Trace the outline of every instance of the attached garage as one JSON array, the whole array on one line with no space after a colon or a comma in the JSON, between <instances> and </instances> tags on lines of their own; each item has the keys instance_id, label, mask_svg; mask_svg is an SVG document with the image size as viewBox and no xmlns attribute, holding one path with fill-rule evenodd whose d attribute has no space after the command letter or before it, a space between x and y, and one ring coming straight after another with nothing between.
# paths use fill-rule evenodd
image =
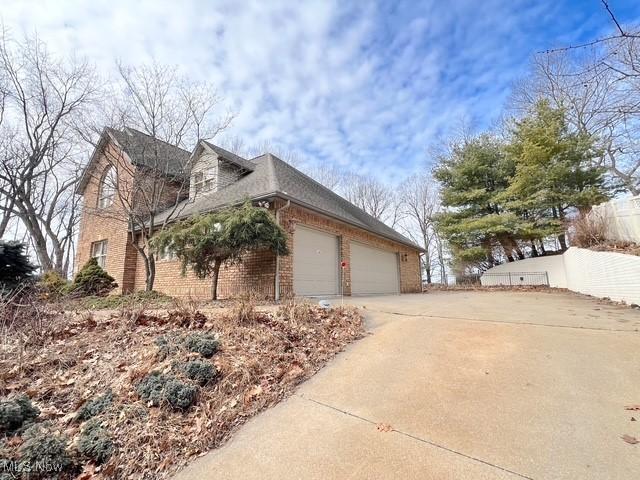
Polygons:
<instances>
[{"instance_id":1,"label":"attached garage","mask_svg":"<svg viewBox=\"0 0 640 480\"><path fill-rule=\"evenodd\" d=\"M351 290L353 295L376 294L396 294L400 293L399 274L398 255L394 252L379 249L364 245L359 243L351 242L350 248L351 256Z\"/></svg>"},{"instance_id":2,"label":"attached garage","mask_svg":"<svg viewBox=\"0 0 640 480\"><path fill-rule=\"evenodd\" d=\"M339 283L339 242L338 237L318 230L297 225L294 232L293 263L293 285L295 295L304 296L321 296L336 295L340 294Z\"/></svg>"}]
</instances>

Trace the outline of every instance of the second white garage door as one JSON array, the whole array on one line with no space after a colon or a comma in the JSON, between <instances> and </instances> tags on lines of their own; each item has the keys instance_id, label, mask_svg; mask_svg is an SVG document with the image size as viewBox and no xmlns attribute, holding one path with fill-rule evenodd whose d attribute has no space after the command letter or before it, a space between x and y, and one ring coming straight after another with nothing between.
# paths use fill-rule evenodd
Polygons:
<instances>
[{"instance_id":1,"label":"second white garage door","mask_svg":"<svg viewBox=\"0 0 640 480\"><path fill-rule=\"evenodd\" d=\"M302 296L314 296L337 295L339 291L339 263L338 238L334 235L297 225L294 232L293 265L293 272L294 294Z\"/></svg>"},{"instance_id":2,"label":"second white garage door","mask_svg":"<svg viewBox=\"0 0 640 480\"><path fill-rule=\"evenodd\" d=\"M352 242L350 247L351 257L351 285L352 294L356 295L361 294L395 294L399 293L399 282L398 259L396 253L366 246L362 244Z\"/></svg>"}]
</instances>

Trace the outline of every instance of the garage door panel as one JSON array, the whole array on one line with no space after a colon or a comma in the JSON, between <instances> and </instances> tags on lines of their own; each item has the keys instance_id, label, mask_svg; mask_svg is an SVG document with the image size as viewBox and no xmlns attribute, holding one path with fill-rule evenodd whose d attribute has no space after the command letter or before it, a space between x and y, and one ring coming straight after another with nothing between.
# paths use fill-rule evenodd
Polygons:
<instances>
[{"instance_id":1,"label":"garage door panel","mask_svg":"<svg viewBox=\"0 0 640 480\"><path fill-rule=\"evenodd\" d=\"M337 295L339 286L338 275L338 268L339 258L337 237L323 232L297 225L294 235L293 264L294 290L295 294L312 296L325 295Z\"/></svg>"},{"instance_id":2,"label":"garage door panel","mask_svg":"<svg viewBox=\"0 0 640 480\"><path fill-rule=\"evenodd\" d=\"M395 294L399 293L398 259L395 252L387 251L352 242L351 245L351 286L352 294Z\"/></svg>"}]
</instances>

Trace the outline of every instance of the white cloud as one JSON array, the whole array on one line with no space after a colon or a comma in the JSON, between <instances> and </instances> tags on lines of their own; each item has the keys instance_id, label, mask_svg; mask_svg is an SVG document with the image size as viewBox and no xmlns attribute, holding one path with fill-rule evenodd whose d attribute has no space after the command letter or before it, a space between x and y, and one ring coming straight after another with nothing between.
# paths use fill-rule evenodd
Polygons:
<instances>
[{"instance_id":1,"label":"white cloud","mask_svg":"<svg viewBox=\"0 0 640 480\"><path fill-rule=\"evenodd\" d=\"M235 2L187 1L30 1L4 1L2 19L15 33L35 31L57 53L88 56L105 72L112 70L116 57L130 64L155 60L176 64L191 75L214 81L237 116L228 134L243 137L248 145L269 141L281 149L295 150L319 163L330 162L378 174L381 179L394 181L425 163L427 145L466 116L484 127L499 113L513 78L522 72L528 56L554 42L568 42L593 30L594 15L573 11L561 2L477 1L368 3L316 0L295 3L283 0Z\"/></svg>"}]
</instances>

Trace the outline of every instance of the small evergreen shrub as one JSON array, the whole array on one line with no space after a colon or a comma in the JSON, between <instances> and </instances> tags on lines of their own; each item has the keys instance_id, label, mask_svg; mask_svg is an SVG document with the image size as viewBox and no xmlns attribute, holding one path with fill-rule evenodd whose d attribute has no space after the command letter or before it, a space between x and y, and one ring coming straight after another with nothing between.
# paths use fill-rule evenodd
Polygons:
<instances>
[{"instance_id":1,"label":"small evergreen shrub","mask_svg":"<svg viewBox=\"0 0 640 480\"><path fill-rule=\"evenodd\" d=\"M81 408L78 413L77 418L80 421L86 421L104 412L113 402L113 393L109 391L104 394L87 401Z\"/></svg>"},{"instance_id":2,"label":"small evergreen shrub","mask_svg":"<svg viewBox=\"0 0 640 480\"><path fill-rule=\"evenodd\" d=\"M0 401L0 433L10 434L22 428L35 420L40 413L39 409L33 405L28 397L23 395L9 400Z\"/></svg>"},{"instance_id":3,"label":"small evergreen shrub","mask_svg":"<svg viewBox=\"0 0 640 480\"><path fill-rule=\"evenodd\" d=\"M184 340L185 347L192 352L198 353L206 358L212 357L217 351L219 346L219 342L215 335L204 333L194 333L187 336Z\"/></svg>"},{"instance_id":4,"label":"small evergreen shrub","mask_svg":"<svg viewBox=\"0 0 640 480\"><path fill-rule=\"evenodd\" d=\"M194 360L186 362L181 365L181 369L188 378L203 386L217 378L218 372L214 365L206 361Z\"/></svg>"},{"instance_id":5,"label":"small evergreen shrub","mask_svg":"<svg viewBox=\"0 0 640 480\"><path fill-rule=\"evenodd\" d=\"M85 295L105 296L112 290L118 286L113 277L109 275L106 271L99 266L95 258L90 258L87 262L76 275L71 288L74 293Z\"/></svg>"},{"instance_id":6,"label":"small evergreen shrub","mask_svg":"<svg viewBox=\"0 0 640 480\"><path fill-rule=\"evenodd\" d=\"M87 422L80 435L78 443L78 449L81 454L93 460L97 464L106 463L113 453L114 447L111 437L107 430L101 426L99 422L94 419Z\"/></svg>"},{"instance_id":7,"label":"small evergreen shrub","mask_svg":"<svg viewBox=\"0 0 640 480\"><path fill-rule=\"evenodd\" d=\"M160 406L163 399L163 391L168 378L167 376L159 372L155 371L149 374L141 380L136 389L139 396L154 406Z\"/></svg>"},{"instance_id":8,"label":"small evergreen shrub","mask_svg":"<svg viewBox=\"0 0 640 480\"><path fill-rule=\"evenodd\" d=\"M154 340L154 342L158 349L157 357L159 361L163 361L170 355L174 353L177 349L179 345L179 339L165 335L161 335Z\"/></svg>"},{"instance_id":9,"label":"small evergreen shrub","mask_svg":"<svg viewBox=\"0 0 640 480\"><path fill-rule=\"evenodd\" d=\"M26 464L35 465L37 464L54 466L60 472L68 470L73 464L71 459L66 449L67 445L66 439L55 432L46 424L35 424L25 430L22 436L23 442L19 449L20 461ZM32 471L32 475L37 476L44 476L45 472Z\"/></svg>"},{"instance_id":10,"label":"small evergreen shrub","mask_svg":"<svg viewBox=\"0 0 640 480\"><path fill-rule=\"evenodd\" d=\"M195 404L197 395L197 389L193 386L180 381L174 378L170 378L166 383L163 392L164 398L172 408L179 410L186 410L190 407Z\"/></svg>"},{"instance_id":11,"label":"small evergreen shrub","mask_svg":"<svg viewBox=\"0 0 640 480\"><path fill-rule=\"evenodd\" d=\"M49 271L44 273L40 279L38 286L46 298L56 299L59 298L68 292L71 284L57 272L53 271Z\"/></svg>"},{"instance_id":12,"label":"small evergreen shrub","mask_svg":"<svg viewBox=\"0 0 640 480\"><path fill-rule=\"evenodd\" d=\"M165 375L159 372L151 372L138 384L137 391L141 398L149 402L154 406L160 406L165 403L175 409L182 410L186 410L196 402L197 392L197 388L181 381L170 375Z\"/></svg>"}]
</instances>

